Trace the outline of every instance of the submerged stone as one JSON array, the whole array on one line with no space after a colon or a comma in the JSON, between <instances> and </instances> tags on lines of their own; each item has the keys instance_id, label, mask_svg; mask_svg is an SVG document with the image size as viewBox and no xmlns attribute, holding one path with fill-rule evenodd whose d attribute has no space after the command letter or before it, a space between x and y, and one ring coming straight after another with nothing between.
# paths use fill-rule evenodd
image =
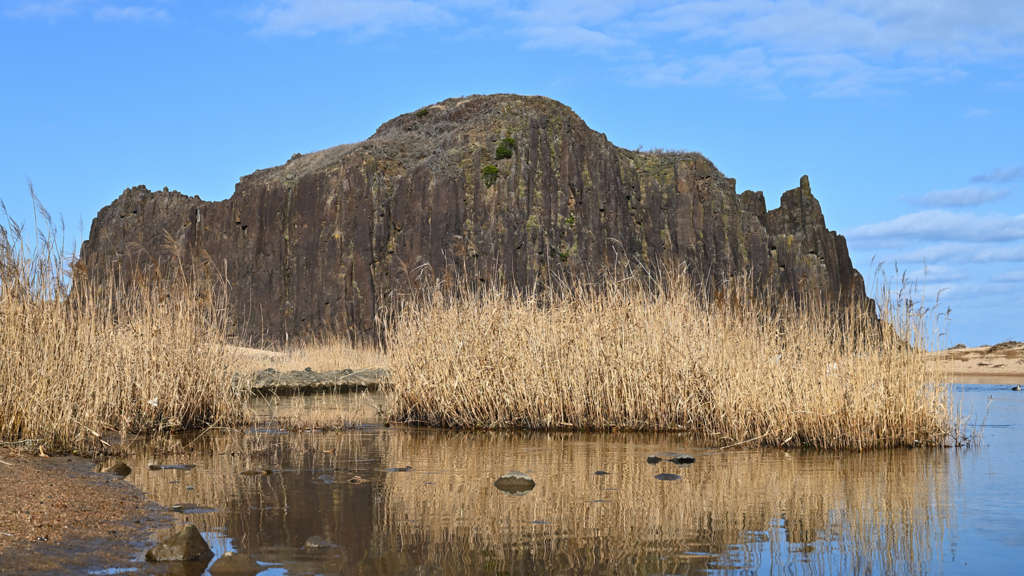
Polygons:
<instances>
[{"instance_id":1,"label":"submerged stone","mask_svg":"<svg viewBox=\"0 0 1024 576\"><path fill-rule=\"evenodd\" d=\"M304 544L304 548L308 549L312 549L329 548L336 546L323 538L319 536L312 536L306 539Z\"/></svg>"},{"instance_id":2,"label":"submerged stone","mask_svg":"<svg viewBox=\"0 0 1024 576\"><path fill-rule=\"evenodd\" d=\"M504 492L515 495L522 495L527 493L535 487L535 481L529 476L523 473L516 471L512 471L502 476L493 483L495 487Z\"/></svg>"},{"instance_id":3,"label":"submerged stone","mask_svg":"<svg viewBox=\"0 0 1024 576\"><path fill-rule=\"evenodd\" d=\"M201 506L194 503L179 503L171 505L170 509L174 512L185 514L195 514L210 513L215 511L215 509Z\"/></svg>"},{"instance_id":4,"label":"submerged stone","mask_svg":"<svg viewBox=\"0 0 1024 576\"><path fill-rule=\"evenodd\" d=\"M189 464L170 464L168 465L151 463L147 467L151 470L190 470L196 467L195 465Z\"/></svg>"},{"instance_id":5,"label":"submerged stone","mask_svg":"<svg viewBox=\"0 0 1024 576\"><path fill-rule=\"evenodd\" d=\"M152 562L179 562L199 560L207 560L215 556L196 527L192 524L187 524L161 543L147 551L146 560Z\"/></svg>"},{"instance_id":6,"label":"submerged stone","mask_svg":"<svg viewBox=\"0 0 1024 576\"><path fill-rule=\"evenodd\" d=\"M254 576L264 569L248 554L231 552L227 552L215 561L209 568L210 576Z\"/></svg>"}]
</instances>

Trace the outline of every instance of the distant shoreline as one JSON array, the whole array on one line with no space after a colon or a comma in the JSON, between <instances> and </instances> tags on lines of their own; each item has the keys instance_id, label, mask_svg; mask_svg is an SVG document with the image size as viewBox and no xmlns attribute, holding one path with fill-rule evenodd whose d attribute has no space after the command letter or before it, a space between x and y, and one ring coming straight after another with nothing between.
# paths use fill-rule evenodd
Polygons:
<instances>
[{"instance_id":1,"label":"distant shoreline","mask_svg":"<svg viewBox=\"0 0 1024 576\"><path fill-rule=\"evenodd\" d=\"M986 382L993 384L1020 384L1024 377L1024 343L1009 341L994 346L972 347L956 347L930 354L930 360L938 370L954 378L966 378L1006 379L1006 382Z\"/></svg>"}]
</instances>

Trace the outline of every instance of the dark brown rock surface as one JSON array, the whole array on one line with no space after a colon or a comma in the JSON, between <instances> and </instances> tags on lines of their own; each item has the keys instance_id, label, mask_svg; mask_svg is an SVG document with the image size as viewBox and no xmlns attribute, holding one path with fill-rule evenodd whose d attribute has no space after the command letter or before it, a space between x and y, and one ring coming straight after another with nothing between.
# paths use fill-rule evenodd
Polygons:
<instances>
[{"instance_id":1,"label":"dark brown rock surface","mask_svg":"<svg viewBox=\"0 0 1024 576\"><path fill-rule=\"evenodd\" d=\"M692 274L717 286L738 274L748 274L757 286L799 298L812 291L836 302L864 298L864 281L851 264L844 238L829 230L805 176L798 187L783 194L780 208L767 212L762 192L735 193L735 184L699 153L641 152L617 148L564 105L543 97L496 95L450 99L388 121L368 140L295 157L286 164L242 177L230 199L212 203L171 191L151 192L141 186L129 189L96 216L81 259L94 272L134 254L165 260L171 241L186 251L200 249L228 276L238 335L276 339L318 330L347 331L357 338L374 334L376 305L381 296L404 287L413 273L458 270L483 283L512 282L525 287L552 274L594 273L615 262L629 260L650 265L687 265ZM496 150L506 137L516 140L511 157L496 160ZM489 165L497 169L491 186L483 170Z\"/></svg>"}]
</instances>

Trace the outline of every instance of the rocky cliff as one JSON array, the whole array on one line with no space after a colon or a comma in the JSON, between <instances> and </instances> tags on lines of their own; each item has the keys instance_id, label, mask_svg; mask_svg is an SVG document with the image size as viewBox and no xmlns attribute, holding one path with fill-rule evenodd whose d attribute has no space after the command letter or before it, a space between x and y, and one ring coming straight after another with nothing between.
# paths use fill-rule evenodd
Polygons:
<instances>
[{"instance_id":1,"label":"rocky cliff","mask_svg":"<svg viewBox=\"0 0 1024 576\"><path fill-rule=\"evenodd\" d=\"M452 99L388 120L368 140L295 157L285 164L243 177L228 200L207 202L172 191L151 192L141 186L129 189L97 215L81 253L82 262L99 275L107 264L138 254L157 259L167 254L172 240L180 248L203 251L227 274L238 335L276 339L320 330L347 331L355 337L372 335L378 298L404 286L411 274L423 269L464 271L482 283L499 282L528 286L552 273L594 272L617 261L629 260L653 266L685 264L696 277L715 285L744 272L767 290L800 298L812 293L840 303L864 299L864 281L851 264L844 238L828 229L805 176L798 187L783 193L780 208L767 212L762 192L735 193L735 184L699 153L629 151L615 146L564 105L543 97L495 95Z\"/></svg>"}]
</instances>

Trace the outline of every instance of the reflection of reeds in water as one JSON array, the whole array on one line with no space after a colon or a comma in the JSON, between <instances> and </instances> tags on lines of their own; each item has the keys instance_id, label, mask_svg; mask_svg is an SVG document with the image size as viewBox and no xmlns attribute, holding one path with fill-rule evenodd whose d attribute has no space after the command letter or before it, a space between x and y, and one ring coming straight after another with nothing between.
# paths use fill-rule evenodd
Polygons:
<instances>
[{"instance_id":1,"label":"reflection of reeds in water","mask_svg":"<svg viewBox=\"0 0 1024 576\"><path fill-rule=\"evenodd\" d=\"M706 452L693 467L649 466L643 456L672 445L668 436L618 435L593 436L563 433L519 435L488 433L413 433L382 436L385 466L426 465L449 472L435 476L387 476L384 482L380 509L376 514L378 546L414 548L422 564L443 567L478 562L477 567L515 572L527 566L576 574L607 573L662 573L686 569L801 565L811 573L845 572L920 573L935 561L944 531L948 530L947 454L929 450L901 450L858 453ZM512 469L527 470L538 481L537 489L523 497L504 496L491 485L494 479ZM676 472L682 479L663 483L652 478L658 472ZM610 476L593 476L596 470L610 471Z\"/></svg>"},{"instance_id":2,"label":"reflection of reeds in water","mask_svg":"<svg viewBox=\"0 0 1024 576\"><path fill-rule=\"evenodd\" d=\"M250 405L254 410L254 418L259 422L288 429L332 429L379 423L381 406L385 399L378 392L366 392L350 393L279 397L275 396L257 397L250 401Z\"/></svg>"}]
</instances>

